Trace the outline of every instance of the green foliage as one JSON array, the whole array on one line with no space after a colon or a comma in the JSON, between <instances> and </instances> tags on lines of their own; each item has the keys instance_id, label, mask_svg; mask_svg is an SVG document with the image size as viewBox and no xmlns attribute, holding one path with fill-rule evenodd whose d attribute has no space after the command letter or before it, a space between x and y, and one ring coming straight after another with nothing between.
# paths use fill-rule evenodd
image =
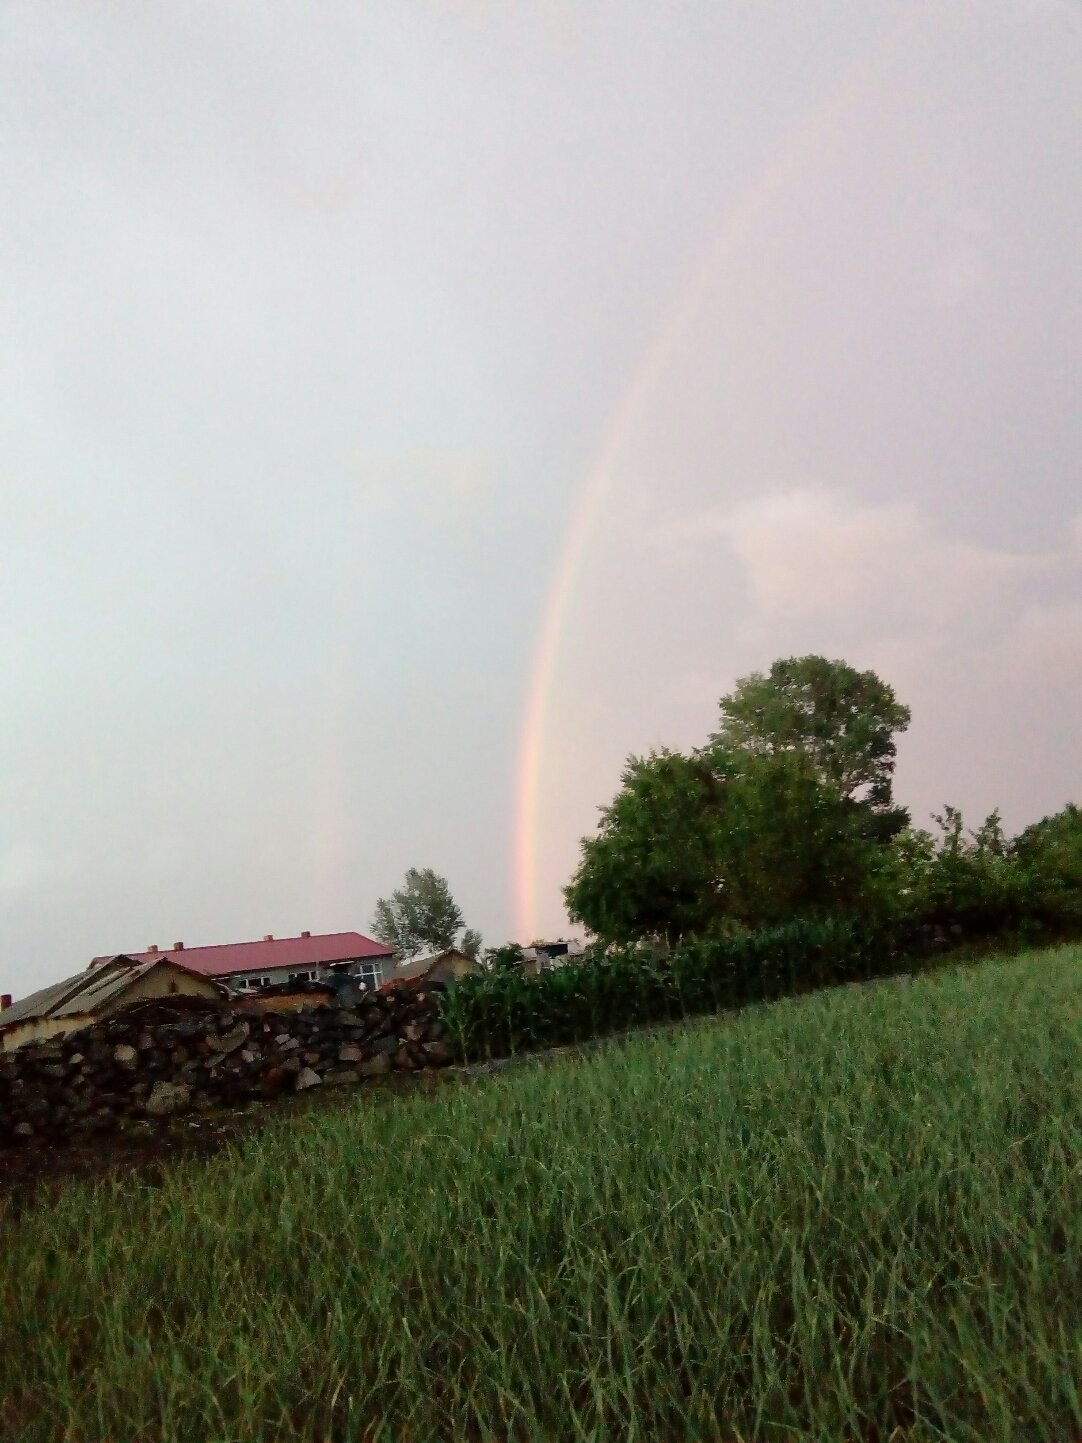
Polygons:
<instances>
[{"instance_id":1,"label":"green foliage","mask_svg":"<svg viewBox=\"0 0 1082 1443\"><path fill-rule=\"evenodd\" d=\"M482 944L482 936L478 929L466 928L459 943L460 950L469 958L474 961L479 960Z\"/></svg>"},{"instance_id":2,"label":"green foliage","mask_svg":"<svg viewBox=\"0 0 1082 1443\"><path fill-rule=\"evenodd\" d=\"M564 893L569 915L608 945L624 945L656 937L672 944L687 936L719 936L728 931L772 926L795 917L824 916L842 910L873 906L883 850L868 826L868 810L824 781L813 761L804 752L740 753L715 745L689 757L667 750L628 760L620 793L602 813L596 837L583 839L581 863Z\"/></svg>"},{"instance_id":3,"label":"green foliage","mask_svg":"<svg viewBox=\"0 0 1082 1443\"><path fill-rule=\"evenodd\" d=\"M960 810L948 805L934 819L938 834L907 829L893 841L884 873L894 915L926 928L949 929L973 943L1008 936L1049 940L1078 936L1082 929L1082 810L1073 805L1029 827L1013 841L1005 834L998 811L993 811L977 829L967 830Z\"/></svg>"},{"instance_id":4,"label":"green foliage","mask_svg":"<svg viewBox=\"0 0 1082 1443\"><path fill-rule=\"evenodd\" d=\"M717 852L719 814L723 806L723 781L707 758L690 757L665 749L644 758L630 757L624 770L622 788L610 806L603 808L596 838L582 840L582 861L565 894L569 916L609 943L626 944L642 938L659 937L672 941L684 934L710 928L722 914Z\"/></svg>"},{"instance_id":5,"label":"green foliage","mask_svg":"<svg viewBox=\"0 0 1082 1443\"><path fill-rule=\"evenodd\" d=\"M393 892L390 899L378 898L371 927L375 937L392 947L402 957L407 958L428 950L441 951L451 949L463 924L462 913L452 896L447 881L429 868L421 870L411 868L407 871L404 886ZM480 948L480 935L468 930L463 941L476 939L476 946Z\"/></svg>"},{"instance_id":6,"label":"green foliage","mask_svg":"<svg viewBox=\"0 0 1082 1443\"><path fill-rule=\"evenodd\" d=\"M608 1033L783 997L815 988L888 974L900 967L898 942L890 927L851 919L793 922L754 933L684 943L658 958L643 946L593 950L576 963L529 978L511 966L463 977L444 999L443 1011L460 1057L471 1060L509 1055L538 1048L568 1045Z\"/></svg>"},{"instance_id":7,"label":"green foliage","mask_svg":"<svg viewBox=\"0 0 1082 1443\"><path fill-rule=\"evenodd\" d=\"M1011 853L1020 872L1028 909L1034 923L1052 936L1077 936L1082 930L1082 808L1071 803L1061 811L1030 826L1015 839Z\"/></svg>"},{"instance_id":8,"label":"green foliage","mask_svg":"<svg viewBox=\"0 0 1082 1443\"><path fill-rule=\"evenodd\" d=\"M1082 810L1072 805L1009 841L996 812L971 833L954 807L935 818L939 837L908 827L908 813L892 803L896 735L907 728L911 713L876 674L816 655L777 660L766 675L752 673L721 701L721 728L706 747L686 755L666 749L628 760L617 797L602 810L596 836L582 839L580 862L564 893L568 912L607 948L650 942L663 948L770 929L789 922L858 914L921 947L948 934L971 942L1001 936L1065 938L1082 932Z\"/></svg>"},{"instance_id":9,"label":"green foliage","mask_svg":"<svg viewBox=\"0 0 1082 1443\"><path fill-rule=\"evenodd\" d=\"M725 747L765 755L798 751L809 757L823 781L847 798L864 800L873 810L889 810L896 749L895 734L906 730L911 716L909 708L899 703L892 688L871 671L859 672L843 661L810 655L775 661L767 676L755 672L739 681L733 693L721 699L721 725L713 740Z\"/></svg>"},{"instance_id":10,"label":"green foliage","mask_svg":"<svg viewBox=\"0 0 1082 1443\"><path fill-rule=\"evenodd\" d=\"M519 944L510 942L499 948L491 948L486 950L484 957L484 965L487 971L505 973L520 968L524 959L523 950Z\"/></svg>"},{"instance_id":11,"label":"green foliage","mask_svg":"<svg viewBox=\"0 0 1082 1443\"><path fill-rule=\"evenodd\" d=\"M874 909L877 879L883 860L883 849L869 827L867 808L842 795L823 778L808 755L799 751L757 755L727 754L716 749L710 753L727 772L726 807L715 837L725 916L749 929L772 927L797 918L821 918L855 910Z\"/></svg>"},{"instance_id":12,"label":"green foliage","mask_svg":"<svg viewBox=\"0 0 1082 1443\"><path fill-rule=\"evenodd\" d=\"M990 935L1016 927L1025 915L1023 880L1013 858L998 814L995 810L977 830L966 832L961 812L948 805L933 818L940 832L923 873L916 897L916 912L924 922L960 926L970 935Z\"/></svg>"},{"instance_id":13,"label":"green foliage","mask_svg":"<svg viewBox=\"0 0 1082 1443\"><path fill-rule=\"evenodd\" d=\"M1065 1443L1082 1438L1082 1245L1078 1201L1081 954L1077 949L855 993L835 991L599 1051L409 1097L315 1092L216 1156L164 1166L147 1187L129 1174L0 1204L0 1432L6 1443L429 1443L604 1443L888 1443Z\"/></svg>"}]
</instances>

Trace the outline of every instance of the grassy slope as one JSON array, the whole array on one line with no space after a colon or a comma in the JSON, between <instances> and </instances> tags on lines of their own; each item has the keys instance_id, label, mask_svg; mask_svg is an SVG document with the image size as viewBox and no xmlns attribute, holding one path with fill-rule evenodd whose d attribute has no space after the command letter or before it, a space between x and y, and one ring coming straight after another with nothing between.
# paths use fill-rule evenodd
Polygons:
<instances>
[{"instance_id":1,"label":"grassy slope","mask_svg":"<svg viewBox=\"0 0 1082 1443\"><path fill-rule=\"evenodd\" d=\"M184 1443L336 1439L491 1439L787 1440L902 1439L1065 1441L1082 1435L1082 1231L1080 1223L1082 948L931 976L908 987L821 994L591 1056L385 1107L296 1116L208 1163L179 1164L154 1190L123 1181L76 1188L5 1228L0 1287L0 1434L4 1439Z\"/></svg>"}]
</instances>

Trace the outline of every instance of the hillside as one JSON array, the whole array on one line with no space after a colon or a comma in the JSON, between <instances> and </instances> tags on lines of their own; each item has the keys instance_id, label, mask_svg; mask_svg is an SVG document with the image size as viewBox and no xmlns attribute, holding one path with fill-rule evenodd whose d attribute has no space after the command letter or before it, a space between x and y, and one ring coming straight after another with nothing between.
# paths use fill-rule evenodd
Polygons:
<instances>
[{"instance_id":1,"label":"hillside","mask_svg":"<svg viewBox=\"0 0 1082 1443\"><path fill-rule=\"evenodd\" d=\"M0 1274L0 1436L39 1443L337 1440L840 1440L1049 1440L1082 1434L1082 1187L1082 949L1074 947L930 975L905 988L836 989L546 1066L526 1067L436 1095L285 1116L211 1159L178 1162L153 1186L121 1177L72 1186L8 1222Z\"/></svg>"}]
</instances>

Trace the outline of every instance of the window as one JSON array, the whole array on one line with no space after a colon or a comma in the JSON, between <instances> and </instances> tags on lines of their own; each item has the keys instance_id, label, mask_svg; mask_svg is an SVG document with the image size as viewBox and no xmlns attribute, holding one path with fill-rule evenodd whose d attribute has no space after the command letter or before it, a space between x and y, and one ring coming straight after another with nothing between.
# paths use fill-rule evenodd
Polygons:
<instances>
[{"instance_id":1,"label":"window","mask_svg":"<svg viewBox=\"0 0 1082 1443\"><path fill-rule=\"evenodd\" d=\"M381 964L373 961L363 961L352 964L349 970L352 976L363 985L370 989L378 988L383 979L383 973Z\"/></svg>"}]
</instances>

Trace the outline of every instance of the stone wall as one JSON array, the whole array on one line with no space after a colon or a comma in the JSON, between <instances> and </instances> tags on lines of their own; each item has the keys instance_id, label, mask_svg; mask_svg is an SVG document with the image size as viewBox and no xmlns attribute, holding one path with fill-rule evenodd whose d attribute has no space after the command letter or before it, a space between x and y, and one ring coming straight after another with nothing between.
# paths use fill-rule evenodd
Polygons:
<instances>
[{"instance_id":1,"label":"stone wall","mask_svg":"<svg viewBox=\"0 0 1082 1443\"><path fill-rule=\"evenodd\" d=\"M115 1129L127 1119L139 1119L264 1099L317 1086L353 1083L391 1072L444 1066L453 1060L444 1025L439 1018L438 987L425 990L367 994L355 1007L310 1006L294 1012L264 1013L241 1002L208 1002L193 998L146 1001L74 1034L0 1054L0 1146L43 1140L57 1141Z\"/></svg>"}]
</instances>

